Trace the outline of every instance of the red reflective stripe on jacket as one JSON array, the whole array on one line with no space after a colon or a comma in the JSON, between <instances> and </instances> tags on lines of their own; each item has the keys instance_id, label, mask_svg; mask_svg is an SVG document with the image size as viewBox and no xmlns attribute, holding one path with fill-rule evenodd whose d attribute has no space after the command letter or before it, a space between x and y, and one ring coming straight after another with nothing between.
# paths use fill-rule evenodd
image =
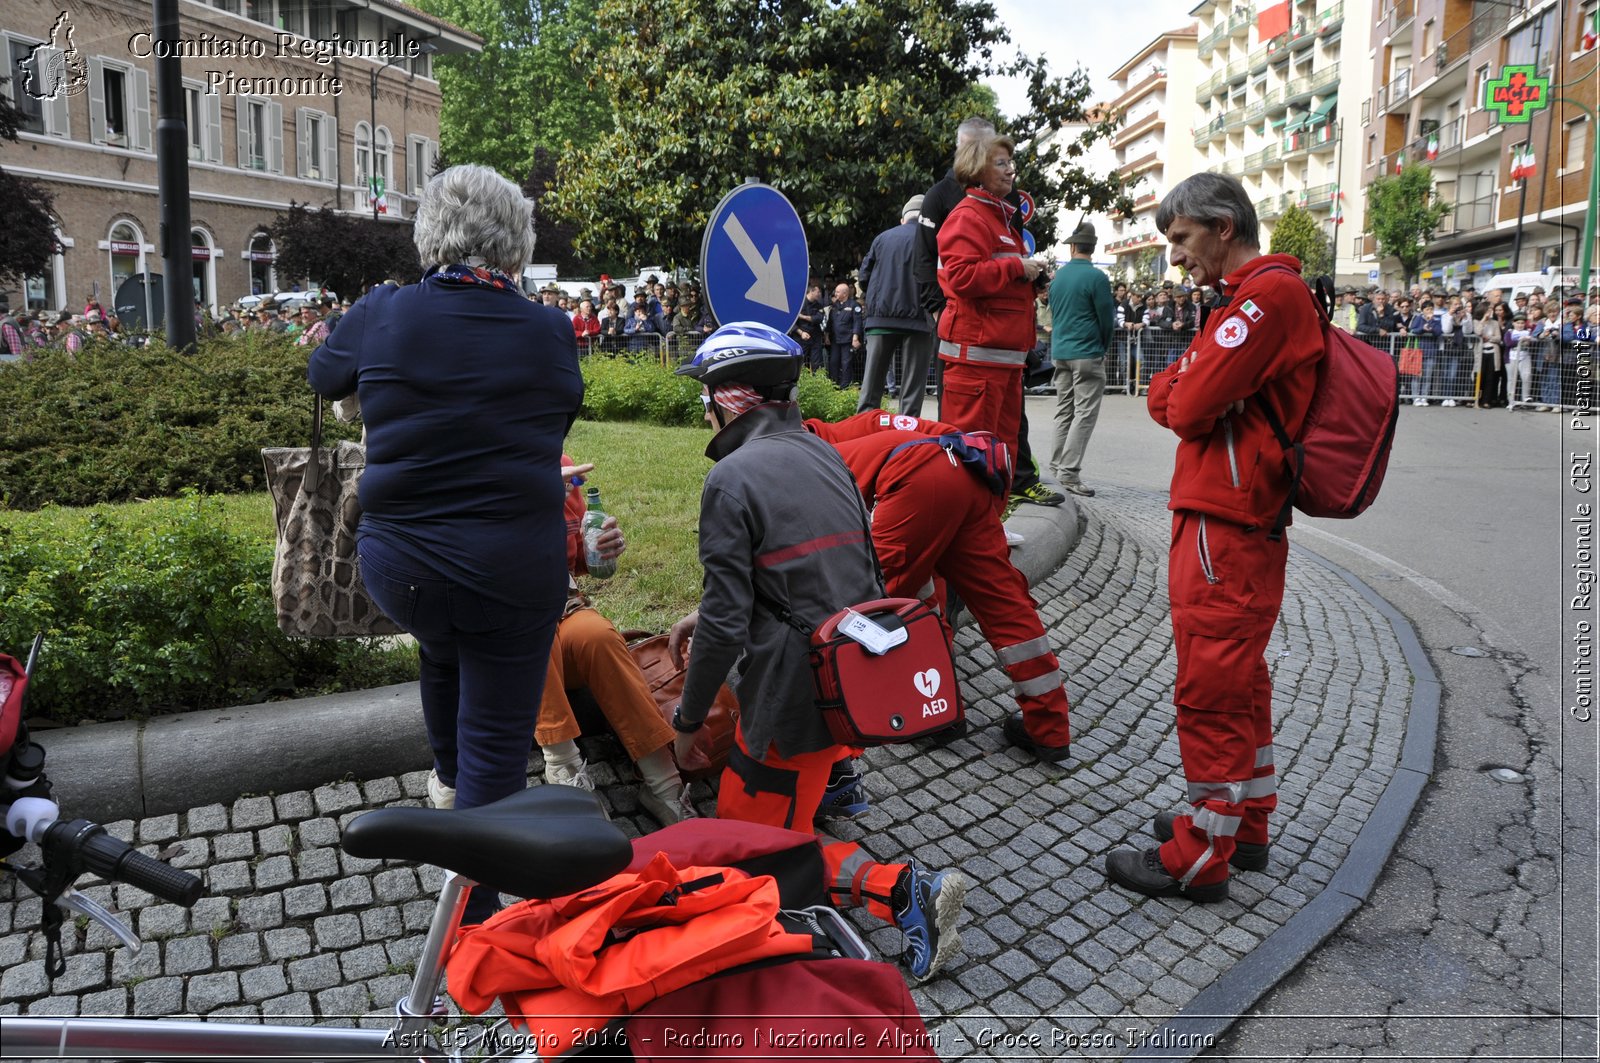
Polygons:
<instances>
[{"instance_id":1,"label":"red reflective stripe on jacket","mask_svg":"<svg viewBox=\"0 0 1600 1063\"><path fill-rule=\"evenodd\" d=\"M754 559L756 567L767 568L827 549L861 543L865 541L865 534L863 530L856 529L820 537L787 547L758 555Z\"/></svg>"}]
</instances>

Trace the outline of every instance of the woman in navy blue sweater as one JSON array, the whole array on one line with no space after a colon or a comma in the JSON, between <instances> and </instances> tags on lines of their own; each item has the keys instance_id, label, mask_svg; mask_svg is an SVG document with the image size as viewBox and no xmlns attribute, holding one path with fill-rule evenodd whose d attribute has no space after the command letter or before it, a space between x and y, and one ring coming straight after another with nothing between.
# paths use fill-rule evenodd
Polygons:
<instances>
[{"instance_id":1,"label":"woman in navy blue sweater","mask_svg":"<svg viewBox=\"0 0 1600 1063\"><path fill-rule=\"evenodd\" d=\"M426 273L418 285L375 287L345 314L336 332L311 356L308 378L315 391L333 400L356 393L367 429L367 466L359 489L363 513L358 547L364 581L380 608L415 637L420 647L422 706L436 764L429 789L435 805L480 806L522 789L552 638L566 600L567 579L561 446L580 404L582 387L573 329L565 313L524 299L517 277L532 251L531 204L512 183L485 167L458 165L431 179L416 213L414 236ZM477 915L492 898L474 898Z\"/></svg>"}]
</instances>

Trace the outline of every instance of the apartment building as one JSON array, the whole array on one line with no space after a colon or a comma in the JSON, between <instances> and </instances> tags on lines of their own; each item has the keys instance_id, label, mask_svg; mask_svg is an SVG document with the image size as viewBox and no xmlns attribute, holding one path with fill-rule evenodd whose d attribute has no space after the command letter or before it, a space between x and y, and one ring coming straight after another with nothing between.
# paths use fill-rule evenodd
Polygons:
<instances>
[{"instance_id":1,"label":"apartment building","mask_svg":"<svg viewBox=\"0 0 1600 1063\"><path fill-rule=\"evenodd\" d=\"M1397 0L1376 9L1372 31L1377 61L1368 104L1363 105L1364 181L1395 172L1404 164L1429 163L1440 195L1455 206L1429 242L1421 274L1423 282L1453 288L1472 283L1475 275L1576 265L1595 156L1594 120L1590 109L1555 97L1600 104L1593 37L1597 0ZM1548 82L1551 103L1527 122L1511 122L1485 100L1507 65L1532 65ZM1399 266L1392 258L1382 264L1385 283L1400 284ZM1512 173L1531 155L1535 174L1524 182Z\"/></svg>"},{"instance_id":2,"label":"apartment building","mask_svg":"<svg viewBox=\"0 0 1600 1063\"><path fill-rule=\"evenodd\" d=\"M1192 25L1158 34L1112 74L1117 93L1107 106L1123 116L1123 123L1112 143L1116 156L1117 172L1126 180L1138 179L1132 215L1114 217L1110 242L1102 245L1102 253L1112 256L1112 275L1132 279L1138 258L1153 248L1160 255L1156 272L1166 274L1165 245L1154 225L1155 208L1172 185L1199 168L1186 121L1195 87L1197 27Z\"/></svg>"},{"instance_id":3,"label":"apartment building","mask_svg":"<svg viewBox=\"0 0 1600 1063\"><path fill-rule=\"evenodd\" d=\"M1292 203L1316 213L1333 244L1336 274L1342 280L1365 277L1372 264L1359 235L1364 202L1360 153L1349 146L1357 115L1371 79L1370 16L1364 0L1259 0L1254 5L1236 0L1204 0L1191 12L1198 20L1196 110L1193 133L1197 169L1229 173L1241 179L1255 203L1262 225L1262 247L1268 247L1272 225Z\"/></svg>"},{"instance_id":4,"label":"apartment building","mask_svg":"<svg viewBox=\"0 0 1600 1063\"><path fill-rule=\"evenodd\" d=\"M1108 269L1113 262L1105 247L1112 229L1112 221L1106 216L1085 214L1068 204L1059 213L1056 220L1055 242L1049 247L1039 249L1058 263L1067 261L1072 251L1066 241L1081 221L1087 221L1095 227L1100 243L1094 258L1094 264ZM1071 166L1080 167L1088 173L1102 175L1110 173L1119 166L1118 157L1110 139L1099 139L1089 146L1078 156L1060 158L1054 166L1058 177ZM1084 122L1065 122L1042 137L1041 147L1057 140L1064 144L1073 144L1092 126L1100 124L1108 118L1109 110L1104 102L1087 105Z\"/></svg>"},{"instance_id":5,"label":"apartment building","mask_svg":"<svg viewBox=\"0 0 1600 1063\"><path fill-rule=\"evenodd\" d=\"M434 55L482 49L482 39L396 0L180 0L180 37L191 187L192 282L197 300L214 309L247 294L276 291L306 279L281 276L267 226L294 202L395 219L409 218L437 156L441 97L431 66ZM53 195L61 249L46 275L26 278L25 295L29 309L80 309L91 297L108 306L125 279L161 272L156 154L155 48L149 0L6 0L0 11L0 45L9 79L3 90L25 115L19 143L6 146L2 164L11 172L40 181Z\"/></svg>"}]
</instances>

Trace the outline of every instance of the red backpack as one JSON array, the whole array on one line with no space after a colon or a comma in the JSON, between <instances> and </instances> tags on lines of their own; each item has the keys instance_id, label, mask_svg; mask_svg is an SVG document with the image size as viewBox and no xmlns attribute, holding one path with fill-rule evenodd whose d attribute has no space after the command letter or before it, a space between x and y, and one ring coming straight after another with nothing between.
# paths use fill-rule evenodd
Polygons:
<instances>
[{"instance_id":1,"label":"red backpack","mask_svg":"<svg viewBox=\"0 0 1600 1063\"><path fill-rule=\"evenodd\" d=\"M1314 302L1321 320L1325 354L1317 368L1317 384L1298 437L1291 440L1278 416L1263 395L1257 397L1269 423L1292 465L1293 478L1289 494L1271 535L1280 538L1292 508L1313 517L1354 518L1370 507L1380 490L1389 461L1399 411L1399 377L1394 359L1354 336L1331 326L1326 307L1330 289L1319 279Z\"/></svg>"}]
</instances>

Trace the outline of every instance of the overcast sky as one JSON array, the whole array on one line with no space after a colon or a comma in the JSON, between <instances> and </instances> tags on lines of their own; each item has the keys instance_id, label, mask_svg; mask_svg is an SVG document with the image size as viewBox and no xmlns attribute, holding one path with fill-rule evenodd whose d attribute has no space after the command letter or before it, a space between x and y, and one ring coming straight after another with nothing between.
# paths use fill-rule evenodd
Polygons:
<instances>
[{"instance_id":1,"label":"overcast sky","mask_svg":"<svg viewBox=\"0 0 1600 1063\"><path fill-rule=\"evenodd\" d=\"M1111 99L1110 74L1162 32L1187 26L1194 19L1189 14L1199 0L1116 0L1110 3L1063 5L1042 5L1033 0L992 0L1000 19L1010 31L1014 43L1031 55L1044 54L1053 73L1061 75L1080 65L1087 67L1094 89L1091 103ZM990 81L998 96L1001 110L1008 115L1016 115L1026 108L1025 85L1019 80L1003 81Z\"/></svg>"}]
</instances>

